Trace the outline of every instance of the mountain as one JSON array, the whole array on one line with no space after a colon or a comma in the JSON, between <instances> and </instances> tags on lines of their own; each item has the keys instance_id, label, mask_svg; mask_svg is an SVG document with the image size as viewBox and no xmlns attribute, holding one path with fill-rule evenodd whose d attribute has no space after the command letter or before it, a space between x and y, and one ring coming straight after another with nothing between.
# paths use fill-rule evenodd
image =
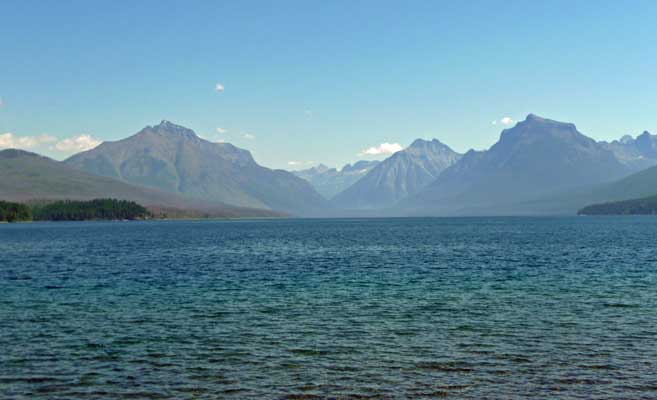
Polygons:
<instances>
[{"instance_id":1,"label":"mountain","mask_svg":"<svg viewBox=\"0 0 657 400\"><path fill-rule=\"evenodd\" d=\"M459 160L461 156L450 148L436 139L429 141L418 139L407 148L394 154L376 166L362 178L339 194L333 199L334 205L346 209L370 209L390 207L402 199L417 193L438 177L441 172Z\"/></svg>"},{"instance_id":2,"label":"mountain","mask_svg":"<svg viewBox=\"0 0 657 400\"><path fill-rule=\"evenodd\" d=\"M629 135L625 135L619 140L615 140L610 143L605 142L601 142L605 147L612 151L621 162L633 169L637 171L653 165L657 165L657 135L651 135L649 132L645 131L635 138Z\"/></svg>"},{"instance_id":3,"label":"mountain","mask_svg":"<svg viewBox=\"0 0 657 400\"><path fill-rule=\"evenodd\" d=\"M270 211L241 208L192 200L176 195L149 188L129 184L112 178L93 175L72 168L62 163L37 154L20 150L11 149L0 151L0 200L17 201L52 200L89 200L97 198L112 198L135 201L143 205L163 210L175 209L180 214L207 215L218 217L259 217L282 216Z\"/></svg>"},{"instance_id":4,"label":"mountain","mask_svg":"<svg viewBox=\"0 0 657 400\"><path fill-rule=\"evenodd\" d=\"M286 171L268 169L257 164L249 152L227 143L212 143L197 136L192 130L163 120L158 126L148 126L133 136L114 142L105 142L94 149L77 154L64 161L67 165L84 171L205 201L218 202L244 207L261 208L282 211L297 215L311 215L321 213L329 204L312 187L308 182Z\"/></svg>"},{"instance_id":5,"label":"mountain","mask_svg":"<svg viewBox=\"0 0 657 400\"><path fill-rule=\"evenodd\" d=\"M312 168L298 171L293 171L292 173L310 182L316 190L326 198L330 199L348 187L352 185L366 174L380 162L378 161L361 160L353 164L344 165L340 171L334 168L330 168L322 164Z\"/></svg>"},{"instance_id":6,"label":"mountain","mask_svg":"<svg viewBox=\"0 0 657 400\"><path fill-rule=\"evenodd\" d=\"M563 192L618 179L631 173L633 169L617 159L613 152L604 145L580 133L573 124L550 120L532 114L512 128L503 131L498 142L486 151L469 151L457 163L446 170L428 187L402 205L405 214L436 215L471 214L518 214L515 204L526 202L554 193ZM538 208L525 210L526 212L540 214L546 210ZM550 212L557 212L560 207L551 204Z\"/></svg>"}]
</instances>

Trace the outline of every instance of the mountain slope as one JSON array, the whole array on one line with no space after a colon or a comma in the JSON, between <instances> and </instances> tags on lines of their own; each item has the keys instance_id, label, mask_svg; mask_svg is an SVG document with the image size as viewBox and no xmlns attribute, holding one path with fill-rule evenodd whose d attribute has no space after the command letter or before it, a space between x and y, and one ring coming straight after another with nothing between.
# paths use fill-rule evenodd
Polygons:
<instances>
[{"instance_id":1,"label":"mountain slope","mask_svg":"<svg viewBox=\"0 0 657 400\"><path fill-rule=\"evenodd\" d=\"M346 209L372 209L388 207L393 205L401 199L417 193L436 178L442 171L456 162L462 156L436 139L429 141L418 139L407 148L394 154L380 163L362 178L335 197L333 201L336 206Z\"/></svg>"},{"instance_id":2,"label":"mountain slope","mask_svg":"<svg viewBox=\"0 0 657 400\"><path fill-rule=\"evenodd\" d=\"M601 184L591 185L555 193L530 201L517 204L512 207L524 213L533 210L542 210L547 214L573 214L583 207L592 204L614 202L644 198L657 195L657 166L653 166L615 181Z\"/></svg>"},{"instance_id":3,"label":"mountain slope","mask_svg":"<svg viewBox=\"0 0 657 400\"><path fill-rule=\"evenodd\" d=\"M94 149L74 155L65 161L67 165L85 171L206 201L219 202L233 205L278 210L298 215L319 214L328 204L312 187L309 183L284 170L272 170L258 165L249 152L227 143L212 143L199 137L191 130L164 120L159 125L147 127L131 137L114 142L105 142Z\"/></svg>"},{"instance_id":4,"label":"mountain slope","mask_svg":"<svg viewBox=\"0 0 657 400\"><path fill-rule=\"evenodd\" d=\"M197 201L157 190L129 184L112 178L93 175L72 168L60 162L32 153L20 150L9 149L0 151L0 200L18 201L71 199L72 200L88 200L98 198L114 198L134 201L146 206L155 206L159 209L193 210L198 214L209 213L214 216L239 217L263 217L281 215L265 210L258 210L233 207L220 204Z\"/></svg>"},{"instance_id":5,"label":"mountain slope","mask_svg":"<svg viewBox=\"0 0 657 400\"><path fill-rule=\"evenodd\" d=\"M293 174L310 182L316 190L326 198L330 199L350 186L364 176L380 162L374 161L361 160L353 164L347 164L339 171L334 168L330 168L322 164L318 166L309 169L292 172Z\"/></svg>"},{"instance_id":6,"label":"mountain slope","mask_svg":"<svg viewBox=\"0 0 657 400\"><path fill-rule=\"evenodd\" d=\"M609 181L628 175L633 170L620 162L609 149L577 131L575 125L546 119L530 114L526 119L512 128L503 131L499 141L487 151L480 152L470 151L457 163L443 172L438 179L417 195L403 204L404 213L430 215L514 213L515 208L508 206L551 194ZM534 213L543 213L538 207Z\"/></svg>"}]
</instances>

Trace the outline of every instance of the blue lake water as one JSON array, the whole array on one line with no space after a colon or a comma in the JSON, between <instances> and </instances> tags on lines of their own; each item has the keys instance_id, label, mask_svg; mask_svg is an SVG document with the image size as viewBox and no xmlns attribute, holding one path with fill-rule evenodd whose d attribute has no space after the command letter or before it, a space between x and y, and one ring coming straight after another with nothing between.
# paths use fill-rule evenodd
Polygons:
<instances>
[{"instance_id":1,"label":"blue lake water","mask_svg":"<svg viewBox=\"0 0 657 400\"><path fill-rule=\"evenodd\" d=\"M376 399L459 398L632 399L657 397L657 217L571 218L481 218L421 219L43 223L0 225L0 398L21 399L159 398L168 399Z\"/></svg>"}]
</instances>

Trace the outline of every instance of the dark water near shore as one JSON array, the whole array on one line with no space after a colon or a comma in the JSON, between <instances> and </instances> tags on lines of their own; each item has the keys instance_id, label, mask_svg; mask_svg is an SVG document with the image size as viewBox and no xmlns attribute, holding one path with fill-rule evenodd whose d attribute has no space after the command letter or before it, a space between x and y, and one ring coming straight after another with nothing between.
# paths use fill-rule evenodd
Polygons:
<instances>
[{"instance_id":1,"label":"dark water near shore","mask_svg":"<svg viewBox=\"0 0 657 400\"><path fill-rule=\"evenodd\" d=\"M41 223L0 226L0 398L61 399L162 398L190 399L439 398L655 398L657 394L657 217L602 217L598 218L507 218L158 222L112 223Z\"/></svg>"}]
</instances>

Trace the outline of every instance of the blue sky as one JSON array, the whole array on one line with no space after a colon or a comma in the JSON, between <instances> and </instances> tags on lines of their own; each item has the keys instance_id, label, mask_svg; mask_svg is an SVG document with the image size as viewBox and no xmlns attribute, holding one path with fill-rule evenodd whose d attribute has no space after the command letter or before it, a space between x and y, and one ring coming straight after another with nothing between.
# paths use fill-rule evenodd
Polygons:
<instances>
[{"instance_id":1,"label":"blue sky","mask_svg":"<svg viewBox=\"0 0 657 400\"><path fill-rule=\"evenodd\" d=\"M190 127L203 137L230 142L250 150L262 165L279 168L299 168L317 161L334 166L373 156L360 155L364 150L385 143L408 145L416 138L437 138L459 151L488 148L500 136L502 118L522 119L529 113L575 123L582 132L601 141L648 130L657 133L657 1L612 2L444 1L298 1L169 2L161 1L3 1L0 5L0 145L15 144L59 159L102 140L117 140L165 119ZM224 86L222 93L214 90L218 82Z\"/></svg>"}]
</instances>

